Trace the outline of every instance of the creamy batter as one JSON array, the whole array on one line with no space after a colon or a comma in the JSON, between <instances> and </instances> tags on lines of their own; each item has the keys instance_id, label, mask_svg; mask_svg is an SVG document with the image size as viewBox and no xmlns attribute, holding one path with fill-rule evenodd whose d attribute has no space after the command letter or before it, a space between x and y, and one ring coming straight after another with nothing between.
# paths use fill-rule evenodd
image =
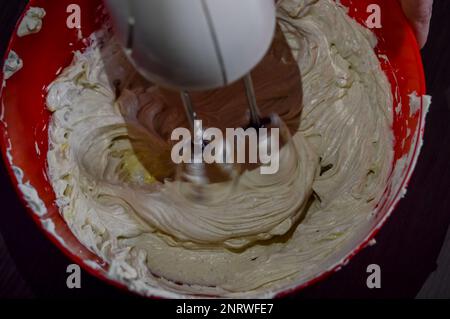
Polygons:
<instances>
[{"instance_id":1,"label":"creamy batter","mask_svg":"<svg viewBox=\"0 0 450 319\"><path fill-rule=\"evenodd\" d=\"M43 19L46 15L46 11L42 8L36 7L30 7L23 18L17 30L17 36L22 37L32 34L37 33L41 30L43 23Z\"/></svg>"},{"instance_id":2,"label":"creamy batter","mask_svg":"<svg viewBox=\"0 0 450 319\"><path fill-rule=\"evenodd\" d=\"M3 67L4 80L8 80L9 79L17 72L23 68L23 61L18 55L15 51L11 50L10 51L6 60L5 59L4 69Z\"/></svg>"},{"instance_id":3,"label":"creamy batter","mask_svg":"<svg viewBox=\"0 0 450 319\"><path fill-rule=\"evenodd\" d=\"M43 21L44 16L45 18L46 13L43 8L35 7L30 7L26 13L18 26L17 34L20 38L31 34L38 33L42 29ZM7 80L11 78L14 74L23 68L23 62L16 52L12 50L9 51L7 59L5 61L3 69L4 81L3 85L5 85Z\"/></svg>"},{"instance_id":4,"label":"creamy batter","mask_svg":"<svg viewBox=\"0 0 450 319\"><path fill-rule=\"evenodd\" d=\"M293 130L299 161L275 177L248 171L241 176L239 188L227 202L208 206L191 202L178 195L178 186L170 179L174 169L170 159L170 131L185 123L184 113L177 103L171 103L171 94L143 80L128 63L114 39L105 33L95 33L91 46L82 53L76 51L73 63L50 85L47 100L48 109L53 112L49 133L48 171L62 215L74 233L83 244L110 264L110 275L128 284L130 288L143 293L167 296L207 294L236 297L262 296L311 276L330 255L347 242L357 228L367 222L385 189L392 164L392 99L390 85L381 68L373 49L376 44L375 36L347 16L345 9L331 0L284 0L279 7L279 24L288 43L302 77L303 111L281 110L284 119ZM228 103L209 111L199 104L202 119L212 122L232 117ZM219 195L226 187L219 183L211 186ZM203 98L224 101L219 92Z\"/></svg>"}]
</instances>

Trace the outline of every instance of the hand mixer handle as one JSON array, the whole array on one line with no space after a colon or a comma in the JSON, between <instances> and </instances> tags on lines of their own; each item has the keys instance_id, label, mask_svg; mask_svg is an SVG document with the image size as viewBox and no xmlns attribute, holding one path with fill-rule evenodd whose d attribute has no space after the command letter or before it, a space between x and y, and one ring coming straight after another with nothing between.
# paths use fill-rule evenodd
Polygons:
<instances>
[{"instance_id":1,"label":"hand mixer handle","mask_svg":"<svg viewBox=\"0 0 450 319\"><path fill-rule=\"evenodd\" d=\"M276 21L276 10L274 0L104 0L111 15L116 33L129 58L139 71L149 80L163 86L183 91L197 91L222 87L240 79L252 70L262 59L270 46L274 36Z\"/></svg>"}]
</instances>

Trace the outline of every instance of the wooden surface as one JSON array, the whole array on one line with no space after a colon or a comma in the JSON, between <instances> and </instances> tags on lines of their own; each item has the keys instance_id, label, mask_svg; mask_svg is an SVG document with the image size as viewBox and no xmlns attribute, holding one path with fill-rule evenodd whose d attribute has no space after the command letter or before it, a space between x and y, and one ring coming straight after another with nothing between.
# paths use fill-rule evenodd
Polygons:
<instances>
[{"instance_id":1,"label":"wooden surface","mask_svg":"<svg viewBox=\"0 0 450 319\"><path fill-rule=\"evenodd\" d=\"M435 0L434 14L429 42L423 52L429 94L433 95L433 104L428 117L423 150L406 196L377 237L377 244L366 249L354 258L348 266L325 281L303 291L292 298L343 297L364 298L413 298L417 296L423 298L450 298L450 233L446 236L450 223L450 0ZM12 188L4 167L0 165L0 297L19 298L81 298L92 297L133 298L132 296L109 286L85 273L82 274L82 289L71 290L66 287L66 266L72 263L45 238L25 212ZM4 51L10 32L25 2L21 0L0 0L0 54ZM382 277L382 289L369 290L366 286L366 269L369 264L381 265Z\"/></svg>"}]
</instances>

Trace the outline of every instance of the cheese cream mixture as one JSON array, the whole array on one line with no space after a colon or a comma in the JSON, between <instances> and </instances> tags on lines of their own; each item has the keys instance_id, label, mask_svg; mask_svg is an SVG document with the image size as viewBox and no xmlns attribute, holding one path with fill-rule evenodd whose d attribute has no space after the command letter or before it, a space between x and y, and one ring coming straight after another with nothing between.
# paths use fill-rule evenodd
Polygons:
<instances>
[{"instance_id":1,"label":"cheese cream mixture","mask_svg":"<svg viewBox=\"0 0 450 319\"><path fill-rule=\"evenodd\" d=\"M163 91L142 79L129 64L116 43L107 33L96 33L91 46L82 53L76 51L73 63L50 85L47 100L49 110L53 113L49 133L48 171L62 215L74 233L83 244L110 264L110 275L123 281L132 289L145 293L167 296L208 294L235 297L262 296L311 276L330 255L345 244L360 225L367 223L386 186L392 163L392 97L389 83L374 52L376 36L347 16L345 9L331 0L284 0L279 7L279 24L302 75L303 112L285 112L282 116L289 125L296 123L294 138L299 154L297 163L282 174L263 177L249 170L242 175L238 191L225 203L203 206L177 195L178 189L170 178L173 173L170 157L170 131L184 122L184 112L170 103ZM201 118L225 119L234 113L225 107L203 111ZM219 183L211 186L218 193L224 191L223 185ZM218 102L225 97L213 96Z\"/></svg>"}]
</instances>

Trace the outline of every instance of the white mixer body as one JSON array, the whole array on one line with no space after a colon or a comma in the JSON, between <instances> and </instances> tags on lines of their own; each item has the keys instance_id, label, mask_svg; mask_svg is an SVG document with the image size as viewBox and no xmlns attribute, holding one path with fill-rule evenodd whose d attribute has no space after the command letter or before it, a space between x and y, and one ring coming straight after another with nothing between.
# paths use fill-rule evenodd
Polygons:
<instances>
[{"instance_id":1,"label":"white mixer body","mask_svg":"<svg viewBox=\"0 0 450 319\"><path fill-rule=\"evenodd\" d=\"M151 81L162 86L183 91L198 91L219 88L230 84L240 79L248 73L262 60L270 46L274 37L276 22L276 9L274 0L104 0L111 15L116 34L130 59L141 74Z\"/></svg>"}]
</instances>

